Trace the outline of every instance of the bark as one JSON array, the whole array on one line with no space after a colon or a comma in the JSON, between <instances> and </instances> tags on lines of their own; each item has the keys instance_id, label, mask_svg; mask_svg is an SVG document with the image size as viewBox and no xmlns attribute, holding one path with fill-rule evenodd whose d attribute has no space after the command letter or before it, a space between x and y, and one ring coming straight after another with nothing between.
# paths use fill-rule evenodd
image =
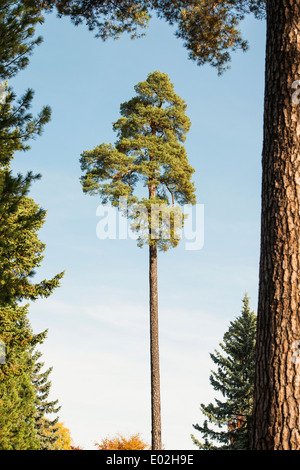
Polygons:
<instances>
[{"instance_id":1,"label":"bark","mask_svg":"<svg viewBox=\"0 0 300 470\"><path fill-rule=\"evenodd\" d=\"M158 297L157 274L157 260L158 256L157 249L157 244L149 244L149 277L150 299L150 348L151 370L151 411L152 433L152 450L160 450L162 446L161 435L161 414L160 391L159 338L158 315ZM149 198L156 196L156 188L154 184L149 184ZM149 228L149 236L151 239L151 225Z\"/></svg>"},{"instance_id":2,"label":"bark","mask_svg":"<svg viewBox=\"0 0 300 470\"><path fill-rule=\"evenodd\" d=\"M300 79L300 13L299 0L267 0L267 30L264 123L264 140L262 160L262 191L261 246L256 353L256 363L253 420L253 438L252 449L257 450L300 450L300 366L297 360L297 342L300 338L300 307L299 302L300 286L300 104L293 103L292 96L295 91L292 87L293 82Z\"/></svg>"},{"instance_id":3,"label":"bark","mask_svg":"<svg viewBox=\"0 0 300 470\"><path fill-rule=\"evenodd\" d=\"M149 246L149 262L150 270L149 268L150 291L150 345L151 367L151 403L152 425L152 450L160 450L162 445L161 440L161 415L160 392L160 377L159 354L159 341L158 318L158 300L157 277L157 244Z\"/></svg>"}]
</instances>

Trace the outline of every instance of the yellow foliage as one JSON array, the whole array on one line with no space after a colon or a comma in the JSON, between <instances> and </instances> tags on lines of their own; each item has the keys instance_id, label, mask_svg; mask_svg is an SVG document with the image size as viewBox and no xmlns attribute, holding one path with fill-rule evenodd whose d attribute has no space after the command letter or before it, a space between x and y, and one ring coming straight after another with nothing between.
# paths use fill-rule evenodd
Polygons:
<instances>
[{"instance_id":1,"label":"yellow foliage","mask_svg":"<svg viewBox=\"0 0 300 470\"><path fill-rule=\"evenodd\" d=\"M107 438L103 439L100 443L95 443L95 446L100 450L150 450L150 446L142 440L139 433L129 436L129 438L125 438L123 435L119 434L112 438Z\"/></svg>"},{"instance_id":2,"label":"yellow foliage","mask_svg":"<svg viewBox=\"0 0 300 470\"><path fill-rule=\"evenodd\" d=\"M58 430L53 434L57 437L58 437L53 446L51 450L72 450L73 443L69 429L65 427L63 423L55 423L54 428ZM50 430L45 433L51 435L51 430Z\"/></svg>"}]
</instances>

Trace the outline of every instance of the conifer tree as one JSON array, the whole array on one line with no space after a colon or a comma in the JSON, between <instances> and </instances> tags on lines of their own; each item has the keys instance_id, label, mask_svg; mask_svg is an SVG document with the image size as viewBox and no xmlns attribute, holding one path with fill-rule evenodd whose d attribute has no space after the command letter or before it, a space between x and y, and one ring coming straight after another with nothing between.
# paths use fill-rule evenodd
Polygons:
<instances>
[{"instance_id":1,"label":"conifer tree","mask_svg":"<svg viewBox=\"0 0 300 470\"><path fill-rule=\"evenodd\" d=\"M185 113L187 104L174 92L174 88L167 74L156 71L148 75L147 80L135 86L136 96L121 105L121 118L113 125L118 134L116 145L102 143L93 150L83 152L81 159L81 167L84 174L81 179L84 193L98 194L103 202L110 201L114 206L118 206L121 198L126 198L126 207L121 209L133 222L135 229L139 234L139 245L149 244L150 324L150 335L152 418L152 449L161 449L160 375L159 370L157 269L158 249L164 251L171 247L176 247L179 241L178 231L182 226L184 220L179 204L195 203L195 190L191 177L194 171L189 164L183 143L190 126L190 121ZM137 196L138 182L146 189L146 195ZM168 215L169 219L161 216Z\"/></svg>"},{"instance_id":2,"label":"conifer tree","mask_svg":"<svg viewBox=\"0 0 300 470\"><path fill-rule=\"evenodd\" d=\"M218 449L227 450L251 450L253 397L254 381L255 357L256 317L249 307L249 299L246 293L243 300L243 306L240 316L230 323L228 330L224 335L223 342L219 344L223 351L222 353L217 351L209 355L217 367L217 371L213 371L210 377L210 382L214 390L221 393L225 400L215 398L215 404L211 403L207 405L201 404L200 410L207 418L202 425L193 425L195 429L201 433L204 442L198 441L193 434L192 439L199 449L210 450Z\"/></svg>"},{"instance_id":3,"label":"conifer tree","mask_svg":"<svg viewBox=\"0 0 300 470\"><path fill-rule=\"evenodd\" d=\"M41 175L34 175L29 171L25 177L21 175L14 176L9 168L15 152L29 150L28 140L33 139L42 133L44 126L50 119L50 110L47 105L36 118L30 112L33 96L32 90L28 90L21 99L17 100L11 89L7 88L4 99L0 104L0 304L5 305L11 301L26 299L34 300L41 296L48 297L58 284L64 273L57 274L52 280L45 280L35 285L31 280L35 268L39 266L42 260L42 253L45 247L37 238L37 232L44 223L46 213L27 196L32 182L38 179Z\"/></svg>"},{"instance_id":4,"label":"conifer tree","mask_svg":"<svg viewBox=\"0 0 300 470\"><path fill-rule=\"evenodd\" d=\"M30 56L35 46L40 44L42 40L41 36L35 37L35 27L43 22L42 5L39 1L23 0L0 0L0 78L5 80L12 77L20 70L25 68L28 64Z\"/></svg>"},{"instance_id":5,"label":"conifer tree","mask_svg":"<svg viewBox=\"0 0 300 470\"><path fill-rule=\"evenodd\" d=\"M35 403L36 410L35 419L35 428L40 445L40 450L51 450L58 437L56 432L57 430L55 426L57 424L59 417L57 416L51 420L48 415L56 415L59 411L61 407L58 404L58 400L48 400L51 388L51 381L49 381L49 376L52 371L52 366L43 372L44 363L39 361L42 355L40 351L32 351L32 356L33 368L31 376L31 380L34 387L36 400Z\"/></svg>"},{"instance_id":6,"label":"conifer tree","mask_svg":"<svg viewBox=\"0 0 300 470\"><path fill-rule=\"evenodd\" d=\"M130 33L133 38L143 35L153 13L166 21L172 26L176 26L175 35L184 41L184 46L189 50L189 58L196 61L198 65L209 64L217 68L220 74L228 68L231 53L238 49L245 51L248 47L247 41L242 38L239 24L246 14L253 13L258 19L265 15L265 0L166 0L117 0L113 2L106 0L44 0L43 5L44 10L56 8L59 16L69 16L75 25L85 22L90 30L96 30L96 36L104 40L111 37L116 39L124 32Z\"/></svg>"},{"instance_id":7,"label":"conifer tree","mask_svg":"<svg viewBox=\"0 0 300 470\"><path fill-rule=\"evenodd\" d=\"M19 301L26 299L34 300L40 297L48 297L58 285L64 273L59 274L50 279L35 284L32 279L43 258L44 244L38 239L37 234L44 222L46 214L28 195L31 183L40 177L29 172L24 176L20 175L14 176L9 168L16 151L25 151L29 149L28 141L41 134L45 124L50 120L50 108L46 105L36 118L31 115L30 109L34 93L29 89L18 101L12 90L7 86L7 80L28 64L28 58L35 46L41 42L41 37L34 38L34 30L37 23L42 22L40 2L4 0L1 3L0 22L0 78L6 81L1 83L0 110L0 342L5 345L5 355L0 365L0 450L36 450L40 448L40 441L36 428L36 390L32 382L33 362L30 352L34 346L44 340L45 333L33 334L28 318L28 306L20 306Z\"/></svg>"},{"instance_id":8,"label":"conifer tree","mask_svg":"<svg viewBox=\"0 0 300 470\"><path fill-rule=\"evenodd\" d=\"M35 405L36 397L34 387L31 380L32 361L29 352L34 345L43 341L46 333L33 334L28 320L28 305L24 306L17 306L15 303L13 306L9 305L4 308L0 307L0 335L6 346L5 363L0 365L0 450L39 450L40 447L35 426L35 419L36 409Z\"/></svg>"},{"instance_id":9,"label":"conifer tree","mask_svg":"<svg viewBox=\"0 0 300 470\"><path fill-rule=\"evenodd\" d=\"M5 344L6 350L5 362L0 365L0 412L1 416L0 447L4 450L14 449L15 450L40 448L41 442L38 433L39 419L44 404L38 401L42 398L32 381L33 367L33 359L30 352L35 345L44 341L46 332L38 334L33 334L28 319L28 306L19 306L18 301L28 298L32 299L50 295L57 286L62 274L55 276L52 280L39 283L29 282L34 268L40 264L45 246L37 237L37 233L44 221L45 212L39 213L39 206L31 199L26 196L22 196L16 208L16 213L8 213L6 219L6 231L1 244L0 253L3 260L0 271L1 275L0 283L4 287L0 291L0 340ZM0 228L4 225L0 224Z\"/></svg>"}]
</instances>

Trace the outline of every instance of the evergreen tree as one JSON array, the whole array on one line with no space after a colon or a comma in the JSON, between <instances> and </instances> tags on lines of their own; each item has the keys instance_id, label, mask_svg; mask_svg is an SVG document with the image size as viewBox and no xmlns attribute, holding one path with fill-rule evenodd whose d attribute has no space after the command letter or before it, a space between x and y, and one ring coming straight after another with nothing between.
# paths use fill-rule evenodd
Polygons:
<instances>
[{"instance_id":1,"label":"evergreen tree","mask_svg":"<svg viewBox=\"0 0 300 470\"><path fill-rule=\"evenodd\" d=\"M28 311L29 305L20 306L16 304L0 308L0 335L6 347L5 361L0 367L0 450L40 450L51 449L56 439L55 435L57 418L49 420L47 415L58 412L57 401L47 401L52 383L47 380L52 368L44 372L40 370L45 364L38 362L41 355L39 352L33 352L36 346L43 343L46 337L47 331L37 334L33 333L28 317Z\"/></svg>"},{"instance_id":2,"label":"evergreen tree","mask_svg":"<svg viewBox=\"0 0 300 470\"><path fill-rule=\"evenodd\" d=\"M44 106L39 114L34 118L30 112L34 95L33 90L29 89L18 100L12 89L8 87L7 82L3 82L2 97L0 105L0 168L8 170L10 161L14 158L15 151L26 151L30 149L28 141L34 139L42 134L45 125L50 121L51 115L51 110L49 106Z\"/></svg>"},{"instance_id":3,"label":"evergreen tree","mask_svg":"<svg viewBox=\"0 0 300 470\"><path fill-rule=\"evenodd\" d=\"M157 262L158 249L164 251L171 247L176 247L179 241L178 232L184 220L179 204L195 203L195 189L191 179L194 170L189 165L185 149L182 144L190 127L190 120L185 114L186 104L176 93L167 75L157 71L150 74L146 81L139 83L135 88L137 95L129 101L121 105L121 118L113 125L118 134L118 139L115 145L101 144L91 151L85 151L81 157L81 167L84 173L81 179L84 192L92 194L98 194L104 203L109 201L115 206L119 205L126 215L133 220L133 225L139 234L139 245L149 244L150 320L151 391L152 403L152 449L161 449L160 375L159 370L158 321ZM137 189L138 183L142 183L142 187L146 188L146 197L138 197ZM120 203L120 198L126 198L125 210Z\"/></svg>"},{"instance_id":4,"label":"evergreen tree","mask_svg":"<svg viewBox=\"0 0 300 470\"><path fill-rule=\"evenodd\" d=\"M43 22L42 10L40 2L33 2L30 0L0 0L0 78L5 80L15 75L19 70L24 69L27 65L31 54L35 46L41 43L42 39L40 36L34 37L36 25Z\"/></svg>"},{"instance_id":5,"label":"evergreen tree","mask_svg":"<svg viewBox=\"0 0 300 470\"><path fill-rule=\"evenodd\" d=\"M267 0L267 24L264 120L264 137L262 157L262 185L261 244L259 286L256 364L253 423L253 450L300 450L299 404L300 400L299 373L299 364L296 358L300 335L300 307L299 302L300 280L300 253L299 249L300 231L300 215L299 202L300 186L299 167L300 163L299 94L300 20L300 6L298 0Z\"/></svg>"},{"instance_id":6,"label":"evergreen tree","mask_svg":"<svg viewBox=\"0 0 300 470\"><path fill-rule=\"evenodd\" d=\"M105 40L110 37L117 38L124 32L130 33L133 38L142 35L144 30L148 25L153 12L173 26L178 26L174 34L184 41L184 46L189 50L189 58L196 61L198 65L209 64L217 68L220 74L228 67L231 52L240 49L244 51L248 48L248 44L241 36L239 25L247 13L252 13L258 18L265 16L265 8L266 0L166 0L117 0L113 2L106 0L44 0L43 5L44 10L56 8L59 16L67 15L75 25L85 22L90 30L96 30L96 36Z\"/></svg>"},{"instance_id":7,"label":"evergreen tree","mask_svg":"<svg viewBox=\"0 0 300 470\"><path fill-rule=\"evenodd\" d=\"M37 238L37 233L45 221L46 212L27 197L32 182L40 177L40 175L34 175L30 172L24 177L20 175L13 176L10 168L10 164L16 152L29 150L28 140L34 138L42 133L44 126L50 119L50 109L46 106L36 118L31 115L30 109L34 93L29 89L18 102L13 92L7 87L4 100L0 105L0 304L5 305L11 301L26 299L34 300L41 296L48 297L58 284L64 273L57 274L52 280L45 280L35 285L31 280L34 274L34 269L39 266L43 257L41 254L45 247Z\"/></svg>"},{"instance_id":8,"label":"evergreen tree","mask_svg":"<svg viewBox=\"0 0 300 470\"><path fill-rule=\"evenodd\" d=\"M0 449L7 450L35 449L40 447L40 437L37 433L39 421L38 417L43 409L43 404L38 400L42 398L32 382L33 362L30 352L34 346L44 340L46 332L34 336L27 317L28 313L28 306L19 306L17 301L28 298L32 299L50 295L58 284L62 274L55 277L51 280L35 284L29 281L35 267L40 264L45 246L38 240L37 233L44 220L44 211L41 217L35 218L40 209L29 197L23 196L19 202L16 213L8 213L6 220L7 225L6 230L5 246L12 249L6 251L1 245L0 254L3 260L0 271L1 279L0 283L4 286L5 296L1 289L0 306L0 339L6 346L6 358L5 363L0 365L0 412L1 416L0 427ZM25 224L18 230L19 215ZM14 235L7 236L10 232Z\"/></svg>"},{"instance_id":9,"label":"evergreen tree","mask_svg":"<svg viewBox=\"0 0 300 470\"><path fill-rule=\"evenodd\" d=\"M35 403L36 399L34 387L31 380L32 361L30 357L29 351L34 345L43 341L45 333L41 333L37 335L33 334L28 321L28 306L18 306L16 304L0 308L0 336L4 342L6 347L5 363L0 365L0 450L38 450L40 447L35 427L35 416L36 412Z\"/></svg>"},{"instance_id":10,"label":"evergreen tree","mask_svg":"<svg viewBox=\"0 0 300 470\"><path fill-rule=\"evenodd\" d=\"M30 109L34 93L29 89L18 101L12 90L7 87L7 81L1 84L0 109L0 340L5 349L5 356L0 365L0 450L38 450L41 446L36 424L37 414L37 397L42 399L35 389L35 385L32 381L33 361L30 352L34 346L44 340L45 332L36 335L32 332L28 318L28 306L19 306L18 302L25 299L35 300L40 297L48 297L59 284L63 272L50 279L35 284L32 279L43 258L44 244L38 239L37 234L44 222L46 213L27 196L32 182L40 177L29 172L26 176L12 174L10 164L16 152L30 149L28 141L41 134L45 124L50 120L50 108L46 105L35 119L31 114ZM27 65L29 56L35 46L41 42L41 37L34 38L34 30L37 23L42 22L40 2L5 0L1 2L0 23L0 78L7 80Z\"/></svg>"},{"instance_id":11,"label":"evergreen tree","mask_svg":"<svg viewBox=\"0 0 300 470\"><path fill-rule=\"evenodd\" d=\"M228 450L251 450L253 394L254 382L255 356L256 317L249 307L249 299L246 293L243 300L243 306L240 316L230 323L228 330L224 335L223 342L219 344L225 355L217 351L210 355L213 361L217 366L217 371L211 373L210 382L214 390L221 393L226 400L215 399L215 404L211 403L207 405L201 404L200 410L207 418L202 425L193 425L202 435L204 442L197 440L193 434L191 439L200 449L211 450L217 449Z\"/></svg>"},{"instance_id":12,"label":"evergreen tree","mask_svg":"<svg viewBox=\"0 0 300 470\"><path fill-rule=\"evenodd\" d=\"M36 399L35 405L36 409L35 422L35 427L40 445L40 450L51 450L53 447L57 439L57 428L54 426L57 424L59 417L53 419L49 419L48 416L53 414L57 414L61 407L58 404L58 400L48 401L49 394L51 389L51 383L49 380L49 376L52 370L51 367L44 371L40 370L44 367L44 363L39 361L42 355L39 351L33 351L32 354L33 368L31 378L34 387Z\"/></svg>"}]
</instances>

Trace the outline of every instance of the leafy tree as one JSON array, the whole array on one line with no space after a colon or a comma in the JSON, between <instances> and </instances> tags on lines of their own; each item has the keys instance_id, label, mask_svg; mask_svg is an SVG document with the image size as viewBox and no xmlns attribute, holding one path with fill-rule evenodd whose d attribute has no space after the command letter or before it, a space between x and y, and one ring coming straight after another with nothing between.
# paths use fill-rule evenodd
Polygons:
<instances>
[{"instance_id":1,"label":"leafy tree","mask_svg":"<svg viewBox=\"0 0 300 470\"><path fill-rule=\"evenodd\" d=\"M100 450L151 450L148 444L144 442L139 433L129 436L128 438L123 436L124 435L119 434L111 438L105 438L99 443L95 443L95 446Z\"/></svg>"},{"instance_id":2,"label":"leafy tree","mask_svg":"<svg viewBox=\"0 0 300 470\"><path fill-rule=\"evenodd\" d=\"M50 434L49 435L49 436L53 436L53 430L55 439L50 449L51 450L73 450L72 448L73 446L74 448L70 430L63 424L65 423L57 422L55 425L45 428L46 433Z\"/></svg>"},{"instance_id":3,"label":"leafy tree","mask_svg":"<svg viewBox=\"0 0 300 470\"><path fill-rule=\"evenodd\" d=\"M200 449L209 450L219 449L226 450L251 450L253 396L254 380L255 358L256 317L249 307L249 299L246 293L243 300L243 306L240 316L230 323L228 330L224 335L223 342L219 344L224 354L217 351L210 355L218 370L210 375L210 382L214 390L221 393L226 400L215 399L215 404L211 403L207 405L201 404L200 410L207 418L202 425L193 425L195 429L199 431L204 439L204 443L197 440L193 434L191 439ZM209 428L209 424L214 426Z\"/></svg>"},{"instance_id":4,"label":"leafy tree","mask_svg":"<svg viewBox=\"0 0 300 470\"><path fill-rule=\"evenodd\" d=\"M150 319L152 422L152 449L161 449L160 382L159 363L158 328L157 258L158 249L164 251L179 244L178 231L184 221L179 205L175 206L176 201L181 204L188 203L195 204L195 189L191 179L194 170L189 165L185 149L182 144L190 127L190 119L185 115L186 104L176 93L167 75L157 71L150 74L146 81L140 83L135 87L136 97L121 105L121 117L113 126L118 133L118 139L115 145L101 144L91 151L84 151L81 157L81 167L84 174L81 179L84 193L98 194L104 203L110 201L114 206L118 206L122 197L126 199L125 210L120 204L120 208L133 222L133 226L139 234L139 245L149 244ZM137 197L138 182L148 191L148 197ZM169 224L165 222L162 213L168 216Z\"/></svg>"}]
</instances>

